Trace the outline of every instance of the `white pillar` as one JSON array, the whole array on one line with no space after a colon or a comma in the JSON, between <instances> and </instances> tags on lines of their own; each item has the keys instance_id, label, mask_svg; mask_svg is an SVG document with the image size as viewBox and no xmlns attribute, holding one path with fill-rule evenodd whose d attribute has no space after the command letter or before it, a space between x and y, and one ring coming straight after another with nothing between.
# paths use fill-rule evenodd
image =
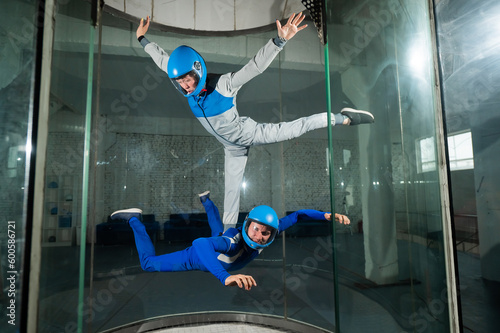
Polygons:
<instances>
[{"instance_id":1,"label":"white pillar","mask_svg":"<svg viewBox=\"0 0 500 333\"><path fill-rule=\"evenodd\" d=\"M392 176L391 155L391 146L390 134L386 131L376 130L375 124L368 126L363 126L363 131L359 130L360 153L360 164L363 219L363 226L365 261L365 274L366 278L380 285L394 283L398 281L399 274L395 216L393 187L392 182ZM385 123L380 117L384 113L379 113L377 123Z\"/></svg>"}]
</instances>

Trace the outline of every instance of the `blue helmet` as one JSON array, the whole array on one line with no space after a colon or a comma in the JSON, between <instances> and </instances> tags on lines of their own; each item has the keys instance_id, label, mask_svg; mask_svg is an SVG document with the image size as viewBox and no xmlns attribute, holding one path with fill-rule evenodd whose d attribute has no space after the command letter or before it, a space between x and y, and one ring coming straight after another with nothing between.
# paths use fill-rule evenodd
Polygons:
<instances>
[{"instance_id":1,"label":"blue helmet","mask_svg":"<svg viewBox=\"0 0 500 333\"><path fill-rule=\"evenodd\" d=\"M251 210L245 219L243 223L242 230L243 238L248 246L254 249L261 249L266 247L270 245L273 241L279 229L279 221L278 217L276 213L271 207L264 205L260 205ZM262 244L251 239L248 233L250 226L253 222L255 223L253 227L258 229L258 225L263 226L267 229L266 231L270 232L269 237L266 242Z\"/></svg>"},{"instance_id":2,"label":"blue helmet","mask_svg":"<svg viewBox=\"0 0 500 333\"><path fill-rule=\"evenodd\" d=\"M205 61L200 54L190 47L183 45L176 48L170 55L167 66L167 73L170 79L176 88L178 90L186 97L199 94L206 84L207 72ZM197 88L192 93L187 93L180 85L177 80L189 74L197 81Z\"/></svg>"}]
</instances>

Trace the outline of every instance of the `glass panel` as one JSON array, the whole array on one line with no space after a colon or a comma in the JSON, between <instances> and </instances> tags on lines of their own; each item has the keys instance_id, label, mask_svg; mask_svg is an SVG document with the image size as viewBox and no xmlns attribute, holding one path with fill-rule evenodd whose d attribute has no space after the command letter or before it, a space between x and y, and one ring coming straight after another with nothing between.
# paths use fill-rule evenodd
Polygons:
<instances>
[{"instance_id":1,"label":"glass panel","mask_svg":"<svg viewBox=\"0 0 500 333\"><path fill-rule=\"evenodd\" d=\"M341 175L335 179L336 207L343 208L341 203L348 202L346 195L337 199L340 193L350 193L349 215L355 229L337 235L336 249L339 263L340 313L340 328L342 332L370 332L376 326L378 331L391 332L413 331L424 332L444 332L449 330L448 310L439 177L436 166L438 151L435 117L437 111L434 93L433 58L428 1L392 1L328 1L330 75L341 77L336 83L357 108L373 111L375 123L369 126L362 125L357 128L357 135L350 138L351 162L346 169L354 176L348 180L343 180ZM334 162L337 167L344 167L340 149L334 146L333 150L338 152ZM349 186L348 191L341 184Z\"/></svg>"},{"instance_id":2,"label":"glass panel","mask_svg":"<svg viewBox=\"0 0 500 333\"><path fill-rule=\"evenodd\" d=\"M143 210L143 221L158 254L171 253L189 247L195 238L211 236L204 209L196 194L210 189L210 197L223 214L224 200L224 150L222 145L204 129L193 115L184 97L178 93L136 41L130 46L128 40L134 35L138 22L128 23L106 14L103 19L103 45L110 45L116 40L126 41L120 47L120 54L104 53L102 57L100 113L102 140L98 143L96 177L101 180L95 189L102 201L96 200L96 239L94 273L95 293L116 280L118 274L126 284L101 313L96 311L93 323L103 329L158 316L205 311L234 311L285 316L332 329L332 285L331 242L327 242L330 225L321 220L312 226L305 220L285 237L280 237L256 259L238 273L252 275L259 285L246 293L236 288L225 287L213 276L204 272L149 273L141 270L132 234L128 226L110 222L109 213L121 208L138 207ZM272 206L280 217L304 208L329 211L329 192L325 150L327 145L326 132L314 131L299 138L279 144L251 147L243 181L238 227L252 207L263 204ZM282 52L266 71L241 88L238 94L238 110L240 115L264 122L290 121L325 110L324 81L321 46L314 30L299 35L286 47L299 48L309 44L304 60L290 59L291 63L299 63L304 67L296 70L286 62L288 53ZM199 37L149 30L146 37L170 52L181 43L192 46L203 55L210 72L223 73L239 70L268 40L276 35L276 31L237 37ZM322 256L315 258L310 251L317 247ZM126 305L114 299L128 298ZM283 261L284 252L291 261Z\"/></svg>"},{"instance_id":3,"label":"glass panel","mask_svg":"<svg viewBox=\"0 0 500 333\"><path fill-rule=\"evenodd\" d=\"M456 1L441 1L436 7L436 15L438 26L439 53L442 67L444 108L449 136L456 133L469 132L473 154L473 168L456 170L451 166L451 184L460 290L464 331L489 332L497 330L500 323L499 313L500 273L498 262L500 251L499 197L500 189L500 181L498 172L500 140L499 128L500 122L498 84L500 77L499 57L498 20L500 13L500 2L492 0L474 2L460 0Z\"/></svg>"},{"instance_id":4,"label":"glass panel","mask_svg":"<svg viewBox=\"0 0 500 333\"><path fill-rule=\"evenodd\" d=\"M78 324L78 307L80 263L79 259L82 212L82 184L85 117L88 64L90 4L84 1L62 1L56 6L50 96L50 106L45 173L44 208L42 231L42 243L38 326L39 332L65 331L76 332ZM93 310L89 306L93 301L87 295L82 306L87 325Z\"/></svg>"},{"instance_id":5,"label":"glass panel","mask_svg":"<svg viewBox=\"0 0 500 333\"><path fill-rule=\"evenodd\" d=\"M32 241L25 234L27 217L26 204L28 199L30 158L32 137L33 107L33 80L35 76L35 43L37 31L37 7L34 1L2 1L0 5L0 13L10 13L3 16L0 25L0 41L2 46L0 53L0 158L2 165L0 172L0 185L2 217L0 233L0 285L1 291L0 302L2 317L0 324L0 332L18 332L22 326L22 306L26 306L21 289L26 277L23 270L24 261L26 242Z\"/></svg>"}]
</instances>

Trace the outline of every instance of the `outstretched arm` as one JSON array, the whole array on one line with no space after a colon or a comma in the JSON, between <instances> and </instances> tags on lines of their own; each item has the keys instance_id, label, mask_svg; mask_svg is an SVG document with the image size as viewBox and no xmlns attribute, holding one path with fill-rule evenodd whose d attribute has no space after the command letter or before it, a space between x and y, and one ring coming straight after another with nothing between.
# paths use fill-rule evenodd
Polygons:
<instances>
[{"instance_id":1,"label":"outstretched arm","mask_svg":"<svg viewBox=\"0 0 500 333\"><path fill-rule=\"evenodd\" d=\"M292 38L298 32L307 27L307 25L299 26L305 18L305 14L299 13L298 15L292 14L287 21L285 25L282 26L278 20L276 21L278 33L278 37L271 40L257 52L257 54L250 60L248 64L238 71L228 76L223 76L217 87L218 91L225 96L234 96L241 87L242 86L256 76L264 72L284 46L287 40Z\"/></svg>"},{"instance_id":2,"label":"outstretched arm","mask_svg":"<svg viewBox=\"0 0 500 333\"><path fill-rule=\"evenodd\" d=\"M280 219L279 228L279 233L294 225L299 219L303 218L311 220L325 220L332 221L332 213L326 213L314 210L305 209L303 210L299 210L295 212ZM335 213L335 220L343 224L350 224L350 221L347 216Z\"/></svg>"},{"instance_id":3,"label":"outstretched arm","mask_svg":"<svg viewBox=\"0 0 500 333\"><path fill-rule=\"evenodd\" d=\"M136 35L139 42L140 42L144 49L151 57L157 66L167 74L167 67L169 56L167 52L166 52L159 46L155 43L151 43L145 36L149 28L150 24L150 16L147 16L147 20L141 19L138 27L136 31Z\"/></svg>"},{"instance_id":4,"label":"outstretched arm","mask_svg":"<svg viewBox=\"0 0 500 333\"><path fill-rule=\"evenodd\" d=\"M231 245L231 241L226 237L212 237L210 238L199 238L193 241L192 246L197 254L200 261L207 270L211 273L217 278L225 285L225 280L231 276L224 268L216 257L221 253L226 253L230 249Z\"/></svg>"}]
</instances>

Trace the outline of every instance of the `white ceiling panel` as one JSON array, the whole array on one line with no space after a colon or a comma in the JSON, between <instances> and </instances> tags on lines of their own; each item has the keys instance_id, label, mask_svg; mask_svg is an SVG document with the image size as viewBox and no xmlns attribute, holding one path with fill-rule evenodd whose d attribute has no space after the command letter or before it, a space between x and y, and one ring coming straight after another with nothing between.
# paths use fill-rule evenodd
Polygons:
<instances>
[{"instance_id":1,"label":"white ceiling panel","mask_svg":"<svg viewBox=\"0 0 500 333\"><path fill-rule=\"evenodd\" d=\"M295 0L291 1L286 1L285 3L285 7L283 11L281 19L286 18L287 18L293 13L297 13L305 11L306 9L305 7L300 0Z\"/></svg>"},{"instance_id":2,"label":"white ceiling panel","mask_svg":"<svg viewBox=\"0 0 500 333\"><path fill-rule=\"evenodd\" d=\"M234 0L219 0L215 1L207 0L195 0L195 30L220 31L229 31L234 30Z\"/></svg>"},{"instance_id":3,"label":"white ceiling panel","mask_svg":"<svg viewBox=\"0 0 500 333\"><path fill-rule=\"evenodd\" d=\"M127 0L105 0L105 4L108 6L120 11L124 12L125 10L125 1Z\"/></svg>"},{"instance_id":4,"label":"white ceiling panel","mask_svg":"<svg viewBox=\"0 0 500 333\"><path fill-rule=\"evenodd\" d=\"M241 1L237 3L237 9L235 13L236 17L236 30L242 30L249 29L261 26L265 26L275 22L277 19L281 19L285 1L274 1L258 0L256 1Z\"/></svg>"},{"instance_id":5,"label":"white ceiling panel","mask_svg":"<svg viewBox=\"0 0 500 333\"><path fill-rule=\"evenodd\" d=\"M139 18L145 18L152 13L152 7L155 1L133 0L126 0L125 5L125 11L126 13Z\"/></svg>"},{"instance_id":6,"label":"white ceiling panel","mask_svg":"<svg viewBox=\"0 0 500 333\"><path fill-rule=\"evenodd\" d=\"M152 17L154 22L168 26L174 26L183 29L195 29L195 0L174 1L170 0L156 0L154 3L153 13Z\"/></svg>"},{"instance_id":7,"label":"white ceiling panel","mask_svg":"<svg viewBox=\"0 0 500 333\"><path fill-rule=\"evenodd\" d=\"M135 17L139 20L149 15L155 23L171 27L200 31L215 31L224 32L254 29L268 26L275 23L276 19L283 20L292 14L306 10L300 0L291 0L285 1L277 0L161 0L106 0L105 4L114 9Z\"/></svg>"}]
</instances>

